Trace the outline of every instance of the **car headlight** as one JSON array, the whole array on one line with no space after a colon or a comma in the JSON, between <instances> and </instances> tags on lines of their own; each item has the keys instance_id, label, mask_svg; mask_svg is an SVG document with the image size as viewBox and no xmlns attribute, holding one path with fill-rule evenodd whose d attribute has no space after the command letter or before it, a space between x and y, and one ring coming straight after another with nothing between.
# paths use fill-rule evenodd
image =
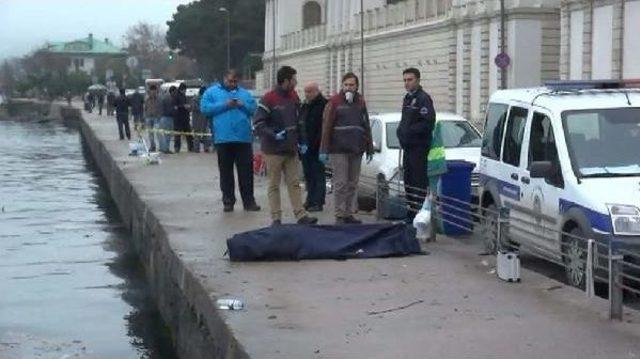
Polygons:
<instances>
[{"instance_id":1,"label":"car headlight","mask_svg":"<svg viewBox=\"0 0 640 359\"><path fill-rule=\"evenodd\" d=\"M627 205L609 204L608 207L611 217L612 225L614 234L619 235L640 235L640 210L635 206Z\"/></svg>"}]
</instances>

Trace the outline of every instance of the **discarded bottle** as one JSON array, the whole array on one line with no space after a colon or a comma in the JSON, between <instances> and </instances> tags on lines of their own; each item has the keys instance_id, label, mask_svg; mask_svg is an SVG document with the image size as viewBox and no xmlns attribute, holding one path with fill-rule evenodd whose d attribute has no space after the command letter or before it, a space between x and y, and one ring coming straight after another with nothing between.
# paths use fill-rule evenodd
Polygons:
<instances>
[{"instance_id":1,"label":"discarded bottle","mask_svg":"<svg viewBox=\"0 0 640 359\"><path fill-rule=\"evenodd\" d=\"M217 305L218 309L225 310L241 310L244 308L244 304L241 300L237 299L218 299L216 303L217 303Z\"/></svg>"}]
</instances>

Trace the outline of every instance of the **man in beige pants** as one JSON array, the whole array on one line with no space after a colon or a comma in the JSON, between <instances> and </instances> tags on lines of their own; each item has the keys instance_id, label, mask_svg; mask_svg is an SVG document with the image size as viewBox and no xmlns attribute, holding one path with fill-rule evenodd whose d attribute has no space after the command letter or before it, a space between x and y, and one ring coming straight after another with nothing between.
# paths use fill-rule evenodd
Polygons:
<instances>
[{"instance_id":1,"label":"man in beige pants","mask_svg":"<svg viewBox=\"0 0 640 359\"><path fill-rule=\"evenodd\" d=\"M298 113L300 104L299 98L294 90L297 83L295 69L284 65L277 73L277 87L263 96L255 116L255 128L261 140L262 151L265 155L269 181L268 194L272 220L272 225L281 225L282 215L280 193L280 184L283 173L291 204L298 224L313 224L317 222L317 218L308 216L302 202L300 185L298 152L305 153L307 148L300 126Z\"/></svg>"},{"instance_id":2,"label":"man in beige pants","mask_svg":"<svg viewBox=\"0 0 640 359\"><path fill-rule=\"evenodd\" d=\"M357 92L359 83L356 74L348 73L343 76L341 92L332 97L325 108L323 117L322 138L320 148L320 160L324 163L328 162L330 153L332 166L335 203L336 224L358 224L362 222L353 216L356 211L357 202L356 196L363 153L367 153L367 161L371 160L373 153L370 125L366 105L362 96Z\"/></svg>"}]
</instances>

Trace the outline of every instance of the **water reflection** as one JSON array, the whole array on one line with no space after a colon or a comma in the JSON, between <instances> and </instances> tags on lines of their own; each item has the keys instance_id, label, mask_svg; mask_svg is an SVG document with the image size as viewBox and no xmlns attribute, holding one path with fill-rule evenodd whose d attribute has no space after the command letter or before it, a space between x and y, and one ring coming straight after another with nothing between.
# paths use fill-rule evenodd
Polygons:
<instances>
[{"instance_id":1,"label":"water reflection","mask_svg":"<svg viewBox=\"0 0 640 359\"><path fill-rule=\"evenodd\" d=\"M39 122L0 121L0 256L0 358L59 358L64 357L105 358L175 358L169 336L150 297L143 271L129 243L128 235L102 182L82 145L78 131L57 121Z\"/></svg>"}]
</instances>

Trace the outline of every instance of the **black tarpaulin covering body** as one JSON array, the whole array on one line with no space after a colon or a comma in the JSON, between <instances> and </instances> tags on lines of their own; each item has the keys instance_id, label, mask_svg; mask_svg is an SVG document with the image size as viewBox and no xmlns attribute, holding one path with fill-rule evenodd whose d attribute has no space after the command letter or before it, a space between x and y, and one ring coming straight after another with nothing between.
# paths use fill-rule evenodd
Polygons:
<instances>
[{"instance_id":1,"label":"black tarpaulin covering body","mask_svg":"<svg viewBox=\"0 0 640 359\"><path fill-rule=\"evenodd\" d=\"M286 260L372 258L379 257L402 256L421 253L420 246L413 231L404 224L386 224L341 225L298 225L294 224L269 227L237 234L227 240L228 251L231 261L279 261Z\"/></svg>"}]
</instances>

